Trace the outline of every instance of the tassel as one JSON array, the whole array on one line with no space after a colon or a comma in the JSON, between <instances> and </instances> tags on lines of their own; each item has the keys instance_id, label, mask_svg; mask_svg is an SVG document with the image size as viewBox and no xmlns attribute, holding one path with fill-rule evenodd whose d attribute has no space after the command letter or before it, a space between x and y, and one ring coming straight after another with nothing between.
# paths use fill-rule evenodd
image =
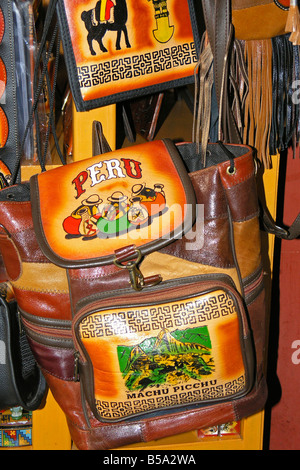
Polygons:
<instances>
[{"instance_id":1,"label":"tassel","mask_svg":"<svg viewBox=\"0 0 300 470\"><path fill-rule=\"evenodd\" d=\"M286 24L285 29L286 32L291 32L289 40L293 45L300 45L300 16L298 4L297 0L291 0L290 2L290 6Z\"/></svg>"}]
</instances>

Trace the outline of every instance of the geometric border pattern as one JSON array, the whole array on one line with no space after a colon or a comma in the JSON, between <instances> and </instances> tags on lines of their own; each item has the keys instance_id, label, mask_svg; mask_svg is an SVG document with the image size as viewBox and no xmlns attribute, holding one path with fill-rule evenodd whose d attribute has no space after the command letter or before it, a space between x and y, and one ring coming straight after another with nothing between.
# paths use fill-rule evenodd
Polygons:
<instances>
[{"instance_id":1,"label":"geometric border pattern","mask_svg":"<svg viewBox=\"0 0 300 470\"><path fill-rule=\"evenodd\" d=\"M161 73L166 70L180 68L197 62L197 57L194 43L187 43L156 51L124 58L114 59L103 62L82 66L77 68L80 88L88 88L122 80L140 78L148 75Z\"/></svg>"}]
</instances>

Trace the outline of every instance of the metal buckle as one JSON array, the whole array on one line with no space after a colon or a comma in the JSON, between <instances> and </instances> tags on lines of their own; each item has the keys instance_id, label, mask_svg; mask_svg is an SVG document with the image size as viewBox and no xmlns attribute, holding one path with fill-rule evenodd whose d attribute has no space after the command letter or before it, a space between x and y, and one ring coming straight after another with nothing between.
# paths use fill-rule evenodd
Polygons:
<instances>
[{"instance_id":1,"label":"metal buckle","mask_svg":"<svg viewBox=\"0 0 300 470\"><path fill-rule=\"evenodd\" d=\"M137 264L141 261L142 255L139 249L135 249L137 256L137 258L133 260L130 260L124 263L120 262L116 259L112 262L119 268L128 270L130 279L130 283L133 289L137 291L141 291L144 287L151 287L156 285L162 281L162 277L159 275L149 278L151 281L147 283L147 278L144 277Z\"/></svg>"}]
</instances>

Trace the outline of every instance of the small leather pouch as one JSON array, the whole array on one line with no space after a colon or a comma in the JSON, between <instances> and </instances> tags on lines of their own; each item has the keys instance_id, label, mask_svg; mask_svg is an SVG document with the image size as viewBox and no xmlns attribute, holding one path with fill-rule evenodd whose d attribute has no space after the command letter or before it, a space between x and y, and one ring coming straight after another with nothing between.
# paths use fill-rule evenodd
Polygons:
<instances>
[{"instance_id":1,"label":"small leather pouch","mask_svg":"<svg viewBox=\"0 0 300 470\"><path fill-rule=\"evenodd\" d=\"M116 102L193 82L193 74L199 48L199 39L193 3L191 0L171 1L117 0L89 1L57 0L57 9L70 85L75 104L79 112Z\"/></svg>"}]
</instances>

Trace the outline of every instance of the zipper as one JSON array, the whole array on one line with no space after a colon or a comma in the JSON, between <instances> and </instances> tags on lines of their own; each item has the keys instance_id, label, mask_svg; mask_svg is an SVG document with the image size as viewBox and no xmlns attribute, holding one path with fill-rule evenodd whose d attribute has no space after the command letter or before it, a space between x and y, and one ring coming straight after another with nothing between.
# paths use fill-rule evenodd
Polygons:
<instances>
[{"instance_id":1,"label":"zipper","mask_svg":"<svg viewBox=\"0 0 300 470\"><path fill-rule=\"evenodd\" d=\"M216 282L221 282L235 289L235 285L231 277L225 274L213 273L211 274L199 275L183 278L178 278L161 282L158 286L147 287L147 292L136 292L131 288L121 289L110 291L100 294L95 294L89 297L86 297L77 303L77 312L82 311L86 306L90 306L100 301L116 299L120 299L124 296L127 300L129 296L135 296L139 299L148 297L158 291L158 295L163 290L170 289L173 287L177 289L182 287L185 285L191 285L196 283L213 281Z\"/></svg>"},{"instance_id":2,"label":"zipper","mask_svg":"<svg viewBox=\"0 0 300 470\"><path fill-rule=\"evenodd\" d=\"M260 269L258 273L251 281L244 284L244 291L246 304L249 304L257 297L264 287L263 282L264 273L262 269Z\"/></svg>"},{"instance_id":3,"label":"zipper","mask_svg":"<svg viewBox=\"0 0 300 470\"><path fill-rule=\"evenodd\" d=\"M72 340L71 322L62 320L50 320L39 317L38 318L31 315L20 310L20 314L22 325L23 325L27 335L33 340L38 342L46 346L53 347L74 349L73 338Z\"/></svg>"},{"instance_id":4,"label":"zipper","mask_svg":"<svg viewBox=\"0 0 300 470\"><path fill-rule=\"evenodd\" d=\"M19 312L20 320L28 337L37 342L51 348L51 347L68 349L74 353L74 367L73 380L77 382L80 380L79 373L79 356L76 350L74 350L74 345L71 328L71 322L58 320L50 320L33 317L27 313Z\"/></svg>"},{"instance_id":5,"label":"zipper","mask_svg":"<svg viewBox=\"0 0 300 470\"><path fill-rule=\"evenodd\" d=\"M38 334L43 335L52 336L58 338L72 338L72 332L67 330L62 331L57 328L53 328L44 326L38 326L22 317L22 322L25 327Z\"/></svg>"},{"instance_id":6,"label":"zipper","mask_svg":"<svg viewBox=\"0 0 300 470\"><path fill-rule=\"evenodd\" d=\"M243 337L246 338L249 333L248 321L244 308L242 298L233 285L230 276L217 275L207 275L193 276L189 278L166 281L152 288L147 289L147 291L137 293L130 289L113 298L111 292L98 297L89 303L85 299L85 302L75 315L73 319L73 325L72 332L74 344L81 356L85 356L80 345L80 340L77 336L77 327L79 322L86 316L93 313L98 310L114 308L118 309L129 305L132 307L141 307L146 304L148 306L154 305L158 302L163 303L172 300L185 300L197 294L204 295L215 290L222 290L229 293L236 301L237 313L239 314ZM186 292L187 288L193 288L191 293ZM163 292L164 299L160 298ZM177 293L181 291L180 295Z\"/></svg>"},{"instance_id":7,"label":"zipper","mask_svg":"<svg viewBox=\"0 0 300 470\"><path fill-rule=\"evenodd\" d=\"M161 298L162 291L166 297L174 292L179 292L177 291L185 288L185 284L190 287L195 286L199 286L199 295L200 293L200 284L207 283L207 292L218 289L229 290L235 297L239 296L238 292L232 287L232 284L222 281L215 282L210 279L207 280L202 278L200 281L194 280L193 282L185 283L176 286L166 285L173 282L168 280L163 286L162 282L159 286L159 289L151 290L150 289L145 292L141 292L135 296L132 290L113 298L121 305L124 301L128 303L131 298L138 300L137 305L142 305L141 300L145 299L146 304L150 305L157 300L163 302ZM110 292L109 298L106 294L102 298L100 297L82 307L75 315L73 320L74 324L81 316L91 312L93 310L101 305L101 309L110 307L118 308L118 305L112 305L113 297ZM181 298L187 298L183 290ZM201 293L201 295L207 293L205 288ZM148 302L149 297L151 297L151 302ZM177 296L175 300L181 300ZM170 300L170 296L168 300Z\"/></svg>"},{"instance_id":8,"label":"zipper","mask_svg":"<svg viewBox=\"0 0 300 470\"><path fill-rule=\"evenodd\" d=\"M74 380L75 382L79 382L80 380L79 368L80 366L80 355L78 351L76 349L74 352Z\"/></svg>"},{"instance_id":9,"label":"zipper","mask_svg":"<svg viewBox=\"0 0 300 470\"><path fill-rule=\"evenodd\" d=\"M66 330L61 330L57 328L53 327L42 326L32 323L34 322L29 321L22 316L22 322L24 326L27 330L30 330L37 334L44 336L51 336L56 338L60 338L71 339L72 337L72 333L70 328L70 330L64 329Z\"/></svg>"}]
</instances>

